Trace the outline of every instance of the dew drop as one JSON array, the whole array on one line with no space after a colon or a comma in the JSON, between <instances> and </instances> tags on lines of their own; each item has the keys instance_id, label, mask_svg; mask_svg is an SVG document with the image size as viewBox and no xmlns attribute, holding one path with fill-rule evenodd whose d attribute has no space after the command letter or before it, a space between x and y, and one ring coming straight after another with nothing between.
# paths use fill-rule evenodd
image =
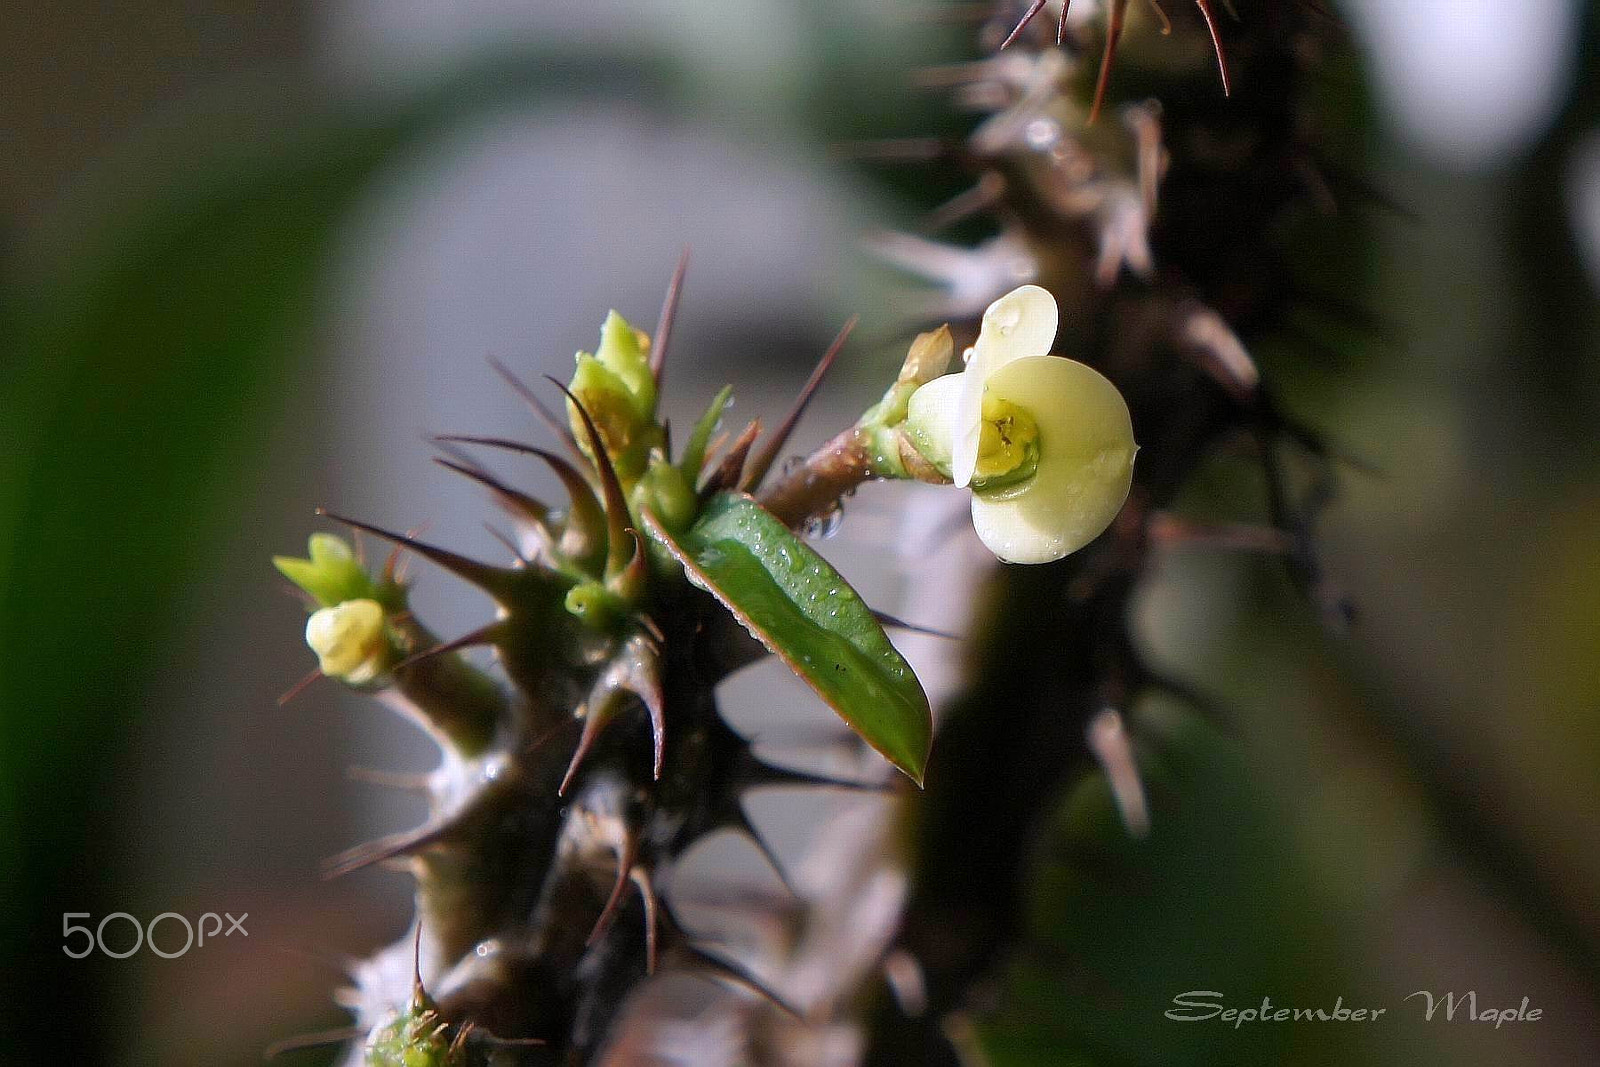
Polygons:
<instances>
[{"instance_id":1,"label":"dew drop","mask_svg":"<svg viewBox=\"0 0 1600 1067\"><path fill-rule=\"evenodd\" d=\"M813 540L830 538L837 533L843 520L843 505L836 500L826 511L807 520L803 528L803 536Z\"/></svg>"}]
</instances>

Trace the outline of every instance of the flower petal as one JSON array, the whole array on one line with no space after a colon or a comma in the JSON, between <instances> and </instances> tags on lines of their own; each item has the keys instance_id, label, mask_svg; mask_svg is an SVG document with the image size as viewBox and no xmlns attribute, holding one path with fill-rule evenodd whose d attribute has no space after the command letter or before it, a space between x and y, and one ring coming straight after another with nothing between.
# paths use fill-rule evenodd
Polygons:
<instances>
[{"instance_id":1,"label":"flower petal","mask_svg":"<svg viewBox=\"0 0 1600 1067\"><path fill-rule=\"evenodd\" d=\"M1048 563L1079 549L1103 532L1115 517L1130 491L1135 445L1127 404L1111 381L1084 364L1058 357L1038 356L1011 361L989 377L989 395L1025 408L1038 426L1040 452L1037 473L1027 482L986 494L974 493L972 504L974 527L983 543L1002 560L1015 563Z\"/></svg>"},{"instance_id":2,"label":"flower petal","mask_svg":"<svg viewBox=\"0 0 1600 1067\"><path fill-rule=\"evenodd\" d=\"M1059 319L1056 301L1048 291L1036 285L1024 285L992 303L984 314L979 336L963 376L963 386L956 409L951 469L955 484L963 488L970 483L976 464L981 435L981 415L985 384L997 369L1015 360L1048 354L1055 340Z\"/></svg>"},{"instance_id":3,"label":"flower petal","mask_svg":"<svg viewBox=\"0 0 1600 1067\"><path fill-rule=\"evenodd\" d=\"M942 375L921 386L911 396L904 425L911 442L928 462L941 469L948 470L951 465L958 399L964 380L964 373Z\"/></svg>"}]
</instances>

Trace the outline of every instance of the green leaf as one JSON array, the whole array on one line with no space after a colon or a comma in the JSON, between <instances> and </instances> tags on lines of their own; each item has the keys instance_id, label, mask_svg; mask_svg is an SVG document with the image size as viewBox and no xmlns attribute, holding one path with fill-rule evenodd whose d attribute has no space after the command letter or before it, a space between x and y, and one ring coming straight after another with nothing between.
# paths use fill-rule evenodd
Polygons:
<instances>
[{"instance_id":1,"label":"green leaf","mask_svg":"<svg viewBox=\"0 0 1600 1067\"><path fill-rule=\"evenodd\" d=\"M697 522L676 540L649 512L642 517L649 533L682 563L691 581L709 591L757 638L804 680L866 741L921 786L933 735L929 702L909 665L894 648L865 602L826 561L747 495L724 493L712 499Z\"/></svg>"}]
</instances>

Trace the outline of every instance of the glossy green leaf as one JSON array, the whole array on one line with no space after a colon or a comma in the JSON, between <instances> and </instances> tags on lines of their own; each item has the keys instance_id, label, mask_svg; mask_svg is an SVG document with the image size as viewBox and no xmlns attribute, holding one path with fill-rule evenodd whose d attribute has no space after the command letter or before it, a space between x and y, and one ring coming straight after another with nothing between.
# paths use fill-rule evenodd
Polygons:
<instances>
[{"instance_id":1,"label":"glossy green leaf","mask_svg":"<svg viewBox=\"0 0 1600 1067\"><path fill-rule=\"evenodd\" d=\"M870 609L834 568L748 495L725 493L712 499L695 525L676 539L648 514L644 520L649 532L683 564L690 580L712 593L759 640L803 679L867 742L920 785L933 736L929 702L911 668L891 644Z\"/></svg>"}]
</instances>

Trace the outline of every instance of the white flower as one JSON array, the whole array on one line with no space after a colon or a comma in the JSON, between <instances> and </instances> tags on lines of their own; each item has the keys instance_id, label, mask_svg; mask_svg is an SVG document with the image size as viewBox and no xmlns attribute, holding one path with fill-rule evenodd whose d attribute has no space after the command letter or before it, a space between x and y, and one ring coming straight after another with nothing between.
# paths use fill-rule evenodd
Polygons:
<instances>
[{"instance_id":1,"label":"white flower","mask_svg":"<svg viewBox=\"0 0 1600 1067\"><path fill-rule=\"evenodd\" d=\"M1112 383L1087 365L1048 354L1058 326L1055 298L1039 286L1026 285L997 300L985 311L979 337L963 371L930 381L911 396L905 432L924 457L949 475L957 486L971 488L973 522L980 539L1003 561L1019 563L1051 562L1077 550L1099 535L1114 519L1130 491L1135 446L1127 404Z\"/></svg>"}]
</instances>

